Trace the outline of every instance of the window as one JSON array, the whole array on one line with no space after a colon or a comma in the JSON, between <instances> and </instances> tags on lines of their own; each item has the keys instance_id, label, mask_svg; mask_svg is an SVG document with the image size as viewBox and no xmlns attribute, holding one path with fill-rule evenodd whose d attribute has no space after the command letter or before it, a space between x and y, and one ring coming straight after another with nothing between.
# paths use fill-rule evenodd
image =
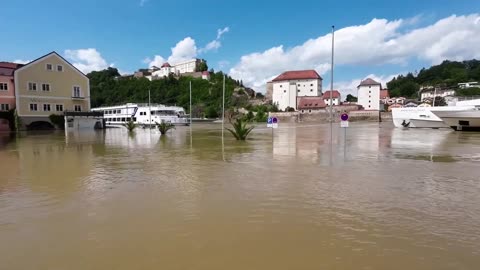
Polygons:
<instances>
[{"instance_id":1,"label":"window","mask_svg":"<svg viewBox=\"0 0 480 270\"><path fill-rule=\"evenodd\" d=\"M284 87L282 86L284 85L280 85L280 88Z\"/></svg>"},{"instance_id":2,"label":"window","mask_svg":"<svg viewBox=\"0 0 480 270\"><path fill-rule=\"evenodd\" d=\"M42 91L50 91L50 84L42 84Z\"/></svg>"},{"instance_id":3,"label":"window","mask_svg":"<svg viewBox=\"0 0 480 270\"><path fill-rule=\"evenodd\" d=\"M313 84L311 84L311 87L313 87Z\"/></svg>"},{"instance_id":4,"label":"window","mask_svg":"<svg viewBox=\"0 0 480 270\"><path fill-rule=\"evenodd\" d=\"M313 92L313 89L311 89L310 92Z\"/></svg>"},{"instance_id":5,"label":"window","mask_svg":"<svg viewBox=\"0 0 480 270\"><path fill-rule=\"evenodd\" d=\"M370 104L368 107L371 108Z\"/></svg>"},{"instance_id":6,"label":"window","mask_svg":"<svg viewBox=\"0 0 480 270\"><path fill-rule=\"evenodd\" d=\"M81 90L79 86L73 86L73 97L81 97Z\"/></svg>"},{"instance_id":7,"label":"window","mask_svg":"<svg viewBox=\"0 0 480 270\"><path fill-rule=\"evenodd\" d=\"M371 94L371 91L369 91L369 94Z\"/></svg>"},{"instance_id":8,"label":"window","mask_svg":"<svg viewBox=\"0 0 480 270\"><path fill-rule=\"evenodd\" d=\"M29 105L30 109L30 111L37 111L38 109L38 108L37 104L33 104L35 103Z\"/></svg>"},{"instance_id":9,"label":"window","mask_svg":"<svg viewBox=\"0 0 480 270\"><path fill-rule=\"evenodd\" d=\"M371 88L371 86L368 87Z\"/></svg>"},{"instance_id":10,"label":"window","mask_svg":"<svg viewBox=\"0 0 480 270\"><path fill-rule=\"evenodd\" d=\"M286 90L284 90L284 93L286 93Z\"/></svg>"},{"instance_id":11,"label":"window","mask_svg":"<svg viewBox=\"0 0 480 270\"><path fill-rule=\"evenodd\" d=\"M57 70L58 72L62 72L63 70L63 66L61 65L57 65Z\"/></svg>"},{"instance_id":12,"label":"window","mask_svg":"<svg viewBox=\"0 0 480 270\"><path fill-rule=\"evenodd\" d=\"M53 65L51 64L46 64L46 68L48 71L52 71L53 69Z\"/></svg>"},{"instance_id":13,"label":"window","mask_svg":"<svg viewBox=\"0 0 480 270\"><path fill-rule=\"evenodd\" d=\"M56 111L59 112L63 112L63 105L61 104L57 104L56 107Z\"/></svg>"},{"instance_id":14,"label":"window","mask_svg":"<svg viewBox=\"0 0 480 270\"><path fill-rule=\"evenodd\" d=\"M8 111L9 109L9 104L0 104L0 111Z\"/></svg>"},{"instance_id":15,"label":"window","mask_svg":"<svg viewBox=\"0 0 480 270\"><path fill-rule=\"evenodd\" d=\"M120 121L125 122L125 118L121 118L123 119Z\"/></svg>"},{"instance_id":16,"label":"window","mask_svg":"<svg viewBox=\"0 0 480 270\"><path fill-rule=\"evenodd\" d=\"M37 84L35 83L29 82L28 85L28 89L31 91L36 91L37 89Z\"/></svg>"},{"instance_id":17,"label":"window","mask_svg":"<svg viewBox=\"0 0 480 270\"><path fill-rule=\"evenodd\" d=\"M81 112L82 110L81 105L75 105L74 107L74 111L77 112Z\"/></svg>"},{"instance_id":18,"label":"window","mask_svg":"<svg viewBox=\"0 0 480 270\"><path fill-rule=\"evenodd\" d=\"M0 83L0 90L7 91L8 89L8 84L6 83Z\"/></svg>"},{"instance_id":19,"label":"window","mask_svg":"<svg viewBox=\"0 0 480 270\"><path fill-rule=\"evenodd\" d=\"M50 104L43 104L43 111L51 111L51 107Z\"/></svg>"},{"instance_id":20,"label":"window","mask_svg":"<svg viewBox=\"0 0 480 270\"><path fill-rule=\"evenodd\" d=\"M300 90L297 91L300 92Z\"/></svg>"},{"instance_id":21,"label":"window","mask_svg":"<svg viewBox=\"0 0 480 270\"><path fill-rule=\"evenodd\" d=\"M117 110L116 112L117 114L121 114L121 110Z\"/></svg>"}]
</instances>

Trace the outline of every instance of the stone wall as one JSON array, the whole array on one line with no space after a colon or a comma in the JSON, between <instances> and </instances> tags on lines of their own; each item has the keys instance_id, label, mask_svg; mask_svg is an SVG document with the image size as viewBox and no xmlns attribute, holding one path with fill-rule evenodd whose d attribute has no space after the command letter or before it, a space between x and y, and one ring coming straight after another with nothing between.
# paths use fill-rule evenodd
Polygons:
<instances>
[{"instance_id":1,"label":"stone wall","mask_svg":"<svg viewBox=\"0 0 480 270\"><path fill-rule=\"evenodd\" d=\"M310 113L302 113L298 111L294 112L285 112L269 113L269 117L277 117L280 121L285 122L319 122L324 123L328 122L330 116L329 111L325 110L317 110ZM349 121L355 122L356 121L370 121L379 122L379 111L346 111L349 115ZM334 107L333 118L335 122L340 122L340 115L346 110L335 108ZM391 114L385 113L381 115L386 119L391 119Z\"/></svg>"}]
</instances>

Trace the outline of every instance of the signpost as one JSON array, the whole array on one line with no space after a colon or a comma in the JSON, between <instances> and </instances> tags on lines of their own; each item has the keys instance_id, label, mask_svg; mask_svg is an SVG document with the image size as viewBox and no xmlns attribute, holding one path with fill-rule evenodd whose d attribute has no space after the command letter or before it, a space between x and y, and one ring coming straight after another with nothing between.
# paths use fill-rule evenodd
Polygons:
<instances>
[{"instance_id":1,"label":"signpost","mask_svg":"<svg viewBox=\"0 0 480 270\"><path fill-rule=\"evenodd\" d=\"M346 131L349 126L349 121L348 123L349 116L345 111L342 115L341 113L341 128L345 129L344 130L344 157L346 157Z\"/></svg>"},{"instance_id":2,"label":"signpost","mask_svg":"<svg viewBox=\"0 0 480 270\"><path fill-rule=\"evenodd\" d=\"M272 122L272 128L274 129L278 128L278 119L275 117L273 117Z\"/></svg>"}]
</instances>

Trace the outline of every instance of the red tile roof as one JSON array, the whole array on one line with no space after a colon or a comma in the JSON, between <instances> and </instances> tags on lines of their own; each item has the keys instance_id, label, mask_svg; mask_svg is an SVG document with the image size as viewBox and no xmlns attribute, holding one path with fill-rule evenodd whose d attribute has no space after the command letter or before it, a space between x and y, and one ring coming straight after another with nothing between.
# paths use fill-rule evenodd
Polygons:
<instances>
[{"instance_id":1,"label":"red tile roof","mask_svg":"<svg viewBox=\"0 0 480 270\"><path fill-rule=\"evenodd\" d=\"M318 79L322 80L322 79L318 73L314 70L301 70L297 71L288 71L283 73L274 79L273 78L272 82L283 81L291 80L310 79Z\"/></svg>"},{"instance_id":2,"label":"red tile roof","mask_svg":"<svg viewBox=\"0 0 480 270\"><path fill-rule=\"evenodd\" d=\"M298 109L315 109L324 108L327 106L326 105L322 97L302 97L298 98Z\"/></svg>"},{"instance_id":3,"label":"red tile roof","mask_svg":"<svg viewBox=\"0 0 480 270\"><path fill-rule=\"evenodd\" d=\"M165 63L160 67L162 68L167 67L171 67L171 65L167 62Z\"/></svg>"},{"instance_id":4,"label":"red tile roof","mask_svg":"<svg viewBox=\"0 0 480 270\"><path fill-rule=\"evenodd\" d=\"M368 78L362 81L361 82L359 86L368 86L377 85L381 85L381 83L377 82L374 80L370 78Z\"/></svg>"},{"instance_id":5,"label":"red tile roof","mask_svg":"<svg viewBox=\"0 0 480 270\"><path fill-rule=\"evenodd\" d=\"M384 89L380 91L380 99L390 98L388 89Z\"/></svg>"},{"instance_id":6,"label":"red tile roof","mask_svg":"<svg viewBox=\"0 0 480 270\"><path fill-rule=\"evenodd\" d=\"M23 66L23 64L14 63L10 62L0 62L0 67L4 68L8 68L15 69L19 67Z\"/></svg>"},{"instance_id":7,"label":"red tile roof","mask_svg":"<svg viewBox=\"0 0 480 270\"><path fill-rule=\"evenodd\" d=\"M332 95L333 98L340 98L340 92L337 90L333 90ZM328 91L326 91L323 95L323 99L330 99L330 90Z\"/></svg>"},{"instance_id":8,"label":"red tile roof","mask_svg":"<svg viewBox=\"0 0 480 270\"><path fill-rule=\"evenodd\" d=\"M209 72L208 71L204 71L203 70L202 75L209 75Z\"/></svg>"}]
</instances>

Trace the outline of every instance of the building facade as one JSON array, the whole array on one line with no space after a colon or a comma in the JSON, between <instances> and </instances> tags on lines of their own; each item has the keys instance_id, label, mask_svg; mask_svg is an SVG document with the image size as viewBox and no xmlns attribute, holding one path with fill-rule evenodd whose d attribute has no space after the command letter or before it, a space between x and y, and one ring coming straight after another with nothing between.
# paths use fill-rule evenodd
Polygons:
<instances>
[{"instance_id":1,"label":"building facade","mask_svg":"<svg viewBox=\"0 0 480 270\"><path fill-rule=\"evenodd\" d=\"M420 93L421 99L421 101L433 100L436 97L441 97L445 98L446 97L453 96L457 93L456 92L454 89L450 89L444 88L446 89L438 88L424 88L420 90L421 94Z\"/></svg>"},{"instance_id":2,"label":"building facade","mask_svg":"<svg viewBox=\"0 0 480 270\"><path fill-rule=\"evenodd\" d=\"M23 65L19 64L6 62L0 62L0 111L8 111L14 109L16 104L15 99L14 70Z\"/></svg>"},{"instance_id":3,"label":"building facade","mask_svg":"<svg viewBox=\"0 0 480 270\"><path fill-rule=\"evenodd\" d=\"M303 70L299 71L288 71L283 73L271 81L273 85L272 96L272 100L275 105L276 103L280 111L289 108L298 109L297 102L297 97L320 97L322 94L322 79L318 73L314 70Z\"/></svg>"},{"instance_id":4,"label":"building facade","mask_svg":"<svg viewBox=\"0 0 480 270\"><path fill-rule=\"evenodd\" d=\"M327 105L327 106L332 105L337 106L341 104L341 95L339 91L335 90L332 91L332 98L330 101L330 90L327 91L323 93L323 99Z\"/></svg>"},{"instance_id":5,"label":"building facade","mask_svg":"<svg viewBox=\"0 0 480 270\"><path fill-rule=\"evenodd\" d=\"M27 126L34 122L40 121L49 122L49 116L53 114L63 115L64 111L73 111L78 112L90 110L90 89L88 77L54 51L35 60L16 70L14 74L16 107L17 113L21 120L23 126Z\"/></svg>"},{"instance_id":6,"label":"building facade","mask_svg":"<svg viewBox=\"0 0 480 270\"><path fill-rule=\"evenodd\" d=\"M361 105L366 110L380 110L380 96L382 88L381 83L377 82L371 78L367 78L361 82L357 88L358 90L358 100L357 104Z\"/></svg>"}]
</instances>

